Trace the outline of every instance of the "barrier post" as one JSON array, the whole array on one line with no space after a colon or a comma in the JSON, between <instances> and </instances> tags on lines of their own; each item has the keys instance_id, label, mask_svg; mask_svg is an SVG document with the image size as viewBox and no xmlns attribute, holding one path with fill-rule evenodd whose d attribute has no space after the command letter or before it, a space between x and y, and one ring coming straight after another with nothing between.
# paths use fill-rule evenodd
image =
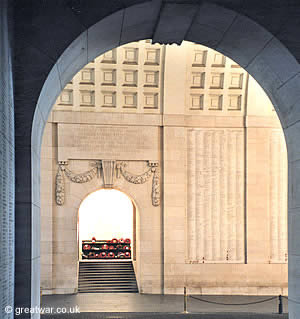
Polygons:
<instances>
[{"instance_id":1,"label":"barrier post","mask_svg":"<svg viewBox=\"0 0 300 319\"><path fill-rule=\"evenodd\" d=\"M278 313L281 314L283 313L283 310L282 297L283 296L279 295L279 300L278 309Z\"/></svg>"},{"instance_id":2,"label":"barrier post","mask_svg":"<svg viewBox=\"0 0 300 319\"><path fill-rule=\"evenodd\" d=\"M184 287L184 309L183 313L186 314L188 313L187 308L187 298L186 287Z\"/></svg>"}]
</instances>

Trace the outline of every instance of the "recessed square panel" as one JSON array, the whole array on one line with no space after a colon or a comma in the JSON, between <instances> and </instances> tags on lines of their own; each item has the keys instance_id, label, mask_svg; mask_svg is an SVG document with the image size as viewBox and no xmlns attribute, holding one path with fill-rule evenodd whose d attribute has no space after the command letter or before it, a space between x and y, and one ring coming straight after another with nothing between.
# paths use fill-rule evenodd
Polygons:
<instances>
[{"instance_id":1,"label":"recessed square panel","mask_svg":"<svg viewBox=\"0 0 300 319\"><path fill-rule=\"evenodd\" d=\"M68 93L64 92L62 92L61 95L61 102L66 103L70 102L70 97Z\"/></svg>"},{"instance_id":2,"label":"recessed square panel","mask_svg":"<svg viewBox=\"0 0 300 319\"><path fill-rule=\"evenodd\" d=\"M124 103L123 107L126 108L137 108L137 94L133 92L125 92L123 93L124 99Z\"/></svg>"},{"instance_id":3,"label":"recessed square panel","mask_svg":"<svg viewBox=\"0 0 300 319\"><path fill-rule=\"evenodd\" d=\"M235 89L242 89L243 83L243 74L241 73L231 73L230 78L230 88Z\"/></svg>"},{"instance_id":4,"label":"recessed square panel","mask_svg":"<svg viewBox=\"0 0 300 319\"><path fill-rule=\"evenodd\" d=\"M87 104L91 104L92 101L91 96L90 94L84 94L82 98L82 102Z\"/></svg>"},{"instance_id":5,"label":"recessed square panel","mask_svg":"<svg viewBox=\"0 0 300 319\"><path fill-rule=\"evenodd\" d=\"M113 105L113 96L111 95L104 95L104 104L109 105Z\"/></svg>"},{"instance_id":6,"label":"recessed square panel","mask_svg":"<svg viewBox=\"0 0 300 319\"><path fill-rule=\"evenodd\" d=\"M94 83L94 69L90 68L86 68L81 71L81 83L86 83L91 84L89 83Z\"/></svg>"},{"instance_id":7,"label":"recessed square panel","mask_svg":"<svg viewBox=\"0 0 300 319\"><path fill-rule=\"evenodd\" d=\"M135 104L134 101L134 96L132 95L125 95L125 105L127 105L131 106Z\"/></svg>"},{"instance_id":8,"label":"recessed square panel","mask_svg":"<svg viewBox=\"0 0 300 319\"><path fill-rule=\"evenodd\" d=\"M156 93L144 93L144 108L147 109L157 109L158 107L158 94Z\"/></svg>"},{"instance_id":9,"label":"recessed square panel","mask_svg":"<svg viewBox=\"0 0 300 319\"><path fill-rule=\"evenodd\" d=\"M159 72L157 71L145 71L145 86L148 87L158 87Z\"/></svg>"},{"instance_id":10,"label":"recessed square panel","mask_svg":"<svg viewBox=\"0 0 300 319\"><path fill-rule=\"evenodd\" d=\"M123 86L132 86L136 87L137 85L137 71L133 70L125 70L124 73L124 79Z\"/></svg>"},{"instance_id":11,"label":"recessed square panel","mask_svg":"<svg viewBox=\"0 0 300 319\"><path fill-rule=\"evenodd\" d=\"M193 61L192 65L195 66L205 66L206 64L207 55L207 51L205 50L196 50L194 53Z\"/></svg>"},{"instance_id":12,"label":"recessed square panel","mask_svg":"<svg viewBox=\"0 0 300 319\"><path fill-rule=\"evenodd\" d=\"M63 90L60 96L59 100L59 104L72 105L73 103L73 90L72 90L67 89Z\"/></svg>"},{"instance_id":13,"label":"recessed square panel","mask_svg":"<svg viewBox=\"0 0 300 319\"><path fill-rule=\"evenodd\" d=\"M116 70L114 69L103 69L102 72L102 85L112 85L112 86L116 85Z\"/></svg>"},{"instance_id":14,"label":"recessed square panel","mask_svg":"<svg viewBox=\"0 0 300 319\"><path fill-rule=\"evenodd\" d=\"M203 106L204 96L203 94L192 94L190 97L190 109L193 110L203 110Z\"/></svg>"},{"instance_id":15,"label":"recessed square panel","mask_svg":"<svg viewBox=\"0 0 300 319\"><path fill-rule=\"evenodd\" d=\"M115 92L105 91L103 92L102 93L102 106L105 107L116 107L116 96Z\"/></svg>"},{"instance_id":16,"label":"recessed square panel","mask_svg":"<svg viewBox=\"0 0 300 319\"><path fill-rule=\"evenodd\" d=\"M145 52L145 64L152 65L159 65L160 57L160 49L147 49L146 47Z\"/></svg>"},{"instance_id":17,"label":"recessed square panel","mask_svg":"<svg viewBox=\"0 0 300 319\"><path fill-rule=\"evenodd\" d=\"M229 95L229 101L228 110L234 110L239 111L241 110L241 106L242 96L240 95Z\"/></svg>"},{"instance_id":18,"label":"recessed square panel","mask_svg":"<svg viewBox=\"0 0 300 319\"><path fill-rule=\"evenodd\" d=\"M68 90L66 89L62 91L59 97L59 104L70 105L74 104L73 103L73 90Z\"/></svg>"},{"instance_id":19,"label":"recessed square panel","mask_svg":"<svg viewBox=\"0 0 300 319\"><path fill-rule=\"evenodd\" d=\"M223 88L224 78L224 73L211 73L211 77L210 88L216 88L221 89Z\"/></svg>"},{"instance_id":20,"label":"recessed square panel","mask_svg":"<svg viewBox=\"0 0 300 319\"><path fill-rule=\"evenodd\" d=\"M113 80L113 73L111 72L104 72L104 81L107 82L112 82Z\"/></svg>"},{"instance_id":21,"label":"recessed square panel","mask_svg":"<svg viewBox=\"0 0 300 319\"><path fill-rule=\"evenodd\" d=\"M213 57L212 66L219 67L223 67L225 66L225 62L226 60L225 56L219 53L215 52L214 54L213 52Z\"/></svg>"},{"instance_id":22,"label":"recessed square panel","mask_svg":"<svg viewBox=\"0 0 300 319\"><path fill-rule=\"evenodd\" d=\"M204 72L193 72L191 76L191 88L204 88L205 74Z\"/></svg>"},{"instance_id":23,"label":"recessed square panel","mask_svg":"<svg viewBox=\"0 0 300 319\"><path fill-rule=\"evenodd\" d=\"M134 82L134 72L126 72L125 75L125 82Z\"/></svg>"},{"instance_id":24,"label":"recessed square panel","mask_svg":"<svg viewBox=\"0 0 300 319\"><path fill-rule=\"evenodd\" d=\"M102 56L101 64L102 63L109 63L113 64L116 63L116 49L112 49L112 50L105 52Z\"/></svg>"},{"instance_id":25,"label":"recessed square panel","mask_svg":"<svg viewBox=\"0 0 300 319\"><path fill-rule=\"evenodd\" d=\"M80 93L80 105L83 106L94 106L94 91L87 91L81 90Z\"/></svg>"},{"instance_id":26,"label":"recessed square panel","mask_svg":"<svg viewBox=\"0 0 300 319\"><path fill-rule=\"evenodd\" d=\"M211 110L222 110L222 101L223 99L222 95L210 95L209 98L209 102L208 109Z\"/></svg>"},{"instance_id":27,"label":"recessed square panel","mask_svg":"<svg viewBox=\"0 0 300 319\"><path fill-rule=\"evenodd\" d=\"M124 48L124 59L123 63L128 64L138 64L138 49L136 48Z\"/></svg>"}]
</instances>

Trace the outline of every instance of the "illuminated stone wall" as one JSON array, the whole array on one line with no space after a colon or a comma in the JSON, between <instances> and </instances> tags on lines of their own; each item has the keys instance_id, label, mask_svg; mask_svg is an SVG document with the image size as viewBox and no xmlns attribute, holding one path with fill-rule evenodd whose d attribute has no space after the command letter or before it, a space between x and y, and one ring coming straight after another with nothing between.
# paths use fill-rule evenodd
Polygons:
<instances>
[{"instance_id":1,"label":"illuminated stone wall","mask_svg":"<svg viewBox=\"0 0 300 319\"><path fill-rule=\"evenodd\" d=\"M113 186L123 191L133 198L137 206L137 260L135 266L140 292L149 293L182 293L182 287L187 286L190 292L214 294L282 294L287 292L287 164L285 144L279 121L268 98L252 77L233 61L213 50L186 41L180 46L161 46L144 40L114 49L97 58L77 74L59 96L47 123L43 141L41 189L42 212L41 253L41 281L44 293L69 293L77 291L77 219L78 207L86 195L104 186L106 182L102 175L84 183L74 183L64 174L64 204L59 206L56 201L57 173L61 165L78 174L88 172L94 167L96 161L111 160L115 162L115 175L123 161L130 173L137 175L144 173L155 163L159 168L160 204L154 205L152 176L143 184L133 183L122 177L114 179Z\"/></svg>"}]
</instances>

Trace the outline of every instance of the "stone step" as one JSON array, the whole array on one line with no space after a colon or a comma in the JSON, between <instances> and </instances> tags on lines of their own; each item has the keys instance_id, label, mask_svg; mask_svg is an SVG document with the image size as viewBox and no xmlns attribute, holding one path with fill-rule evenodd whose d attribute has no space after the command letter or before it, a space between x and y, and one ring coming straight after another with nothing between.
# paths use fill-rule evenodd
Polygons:
<instances>
[{"instance_id":1,"label":"stone step","mask_svg":"<svg viewBox=\"0 0 300 319\"><path fill-rule=\"evenodd\" d=\"M124 262L80 262L79 265L79 273L78 290L80 293L89 292L108 293L129 292L138 293L138 289L135 275L133 266L131 261Z\"/></svg>"},{"instance_id":2,"label":"stone step","mask_svg":"<svg viewBox=\"0 0 300 319\"><path fill-rule=\"evenodd\" d=\"M108 278L101 278L101 282L129 282L134 281L135 283L135 278L133 277L129 277L127 278L112 278L114 279ZM99 278L94 279L92 278L81 278L79 281L79 283L83 284L91 282L99 282Z\"/></svg>"},{"instance_id":3,"label":"stone step","mask_svg":"<svg viewBox=\"0 0 300 319\"><path fill-rule=\"evenodd\" d=\"M107 282L103 283L95 282L84 283L80 283L80 288L95 287L108 287L106 286L115 287L122 287L120 288L127 287L138 287L135 285L137 284L133 282L121 283L114 283L105 281Z\"/></svg>"},{"instance_id":4,"label":"stone step","mask_svg":"<svg viewBox=\"0 0 300 319\"><path fill-rule=\"evenodd\" d=\"M94 289L90 288L92 289L78 289L78 292L81 293L137 293L139 292L138 289L119 289L105 289L97 288L99 289Z\"/></svg>"},{"instance_id":5,"label":"stone step","mask_svg":"<svg viewBox=\"0 0 300 319\"><path fill-rule=\"evenodd\" d=\"M79 272L82 273L86 273L101 272L105 272L112 271L110 272L127 271L134 271L134 269L132 268L106 268L108 269L102 268L97 269L93 268L95 269L86 269L88 270L80 269Z\"/></svg>"}]
</instances>

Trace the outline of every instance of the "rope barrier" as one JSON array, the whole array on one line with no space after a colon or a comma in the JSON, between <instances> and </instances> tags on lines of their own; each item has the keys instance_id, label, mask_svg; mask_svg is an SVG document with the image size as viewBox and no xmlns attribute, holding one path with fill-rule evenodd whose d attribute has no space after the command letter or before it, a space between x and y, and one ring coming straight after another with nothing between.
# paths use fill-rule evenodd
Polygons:
<instances>
[{"instance_id":1,"label":"rope barrier","mask_svg":"<svg viewBox=\"0 0 300 319\"><path fill-rule=\"evenodd\" d=\"M278 298L277 296L254 302L242 303L223 303L212 301L207 300L200 298L199 298L189 295L190 298L204 302L212 304L220 305L231 306L239 306L250 305L257 304L261 303L266 302L277 299Z\"/></svg>"},{"instance_id":2,"label":"rope barrier","mask_svg":"<svg viewBox=\"0 0 300 319\"><path fill-rule=\"evenodd\" d=\"M185 286L184 289L184 312L182 313L188 313L187 308L187 297L203 302L216 305L229 306L244 306L258 304L268 302L273 300L278 299L278 314L283 314L283 305L282 298L297 304L300 304L300 302L290 299L287 297L281 295L268 298L261 300L251 302L243 303L226 303L213 301L204 299L190 295L187 295L187 290Z\"/></svg>"}]
</instances>

